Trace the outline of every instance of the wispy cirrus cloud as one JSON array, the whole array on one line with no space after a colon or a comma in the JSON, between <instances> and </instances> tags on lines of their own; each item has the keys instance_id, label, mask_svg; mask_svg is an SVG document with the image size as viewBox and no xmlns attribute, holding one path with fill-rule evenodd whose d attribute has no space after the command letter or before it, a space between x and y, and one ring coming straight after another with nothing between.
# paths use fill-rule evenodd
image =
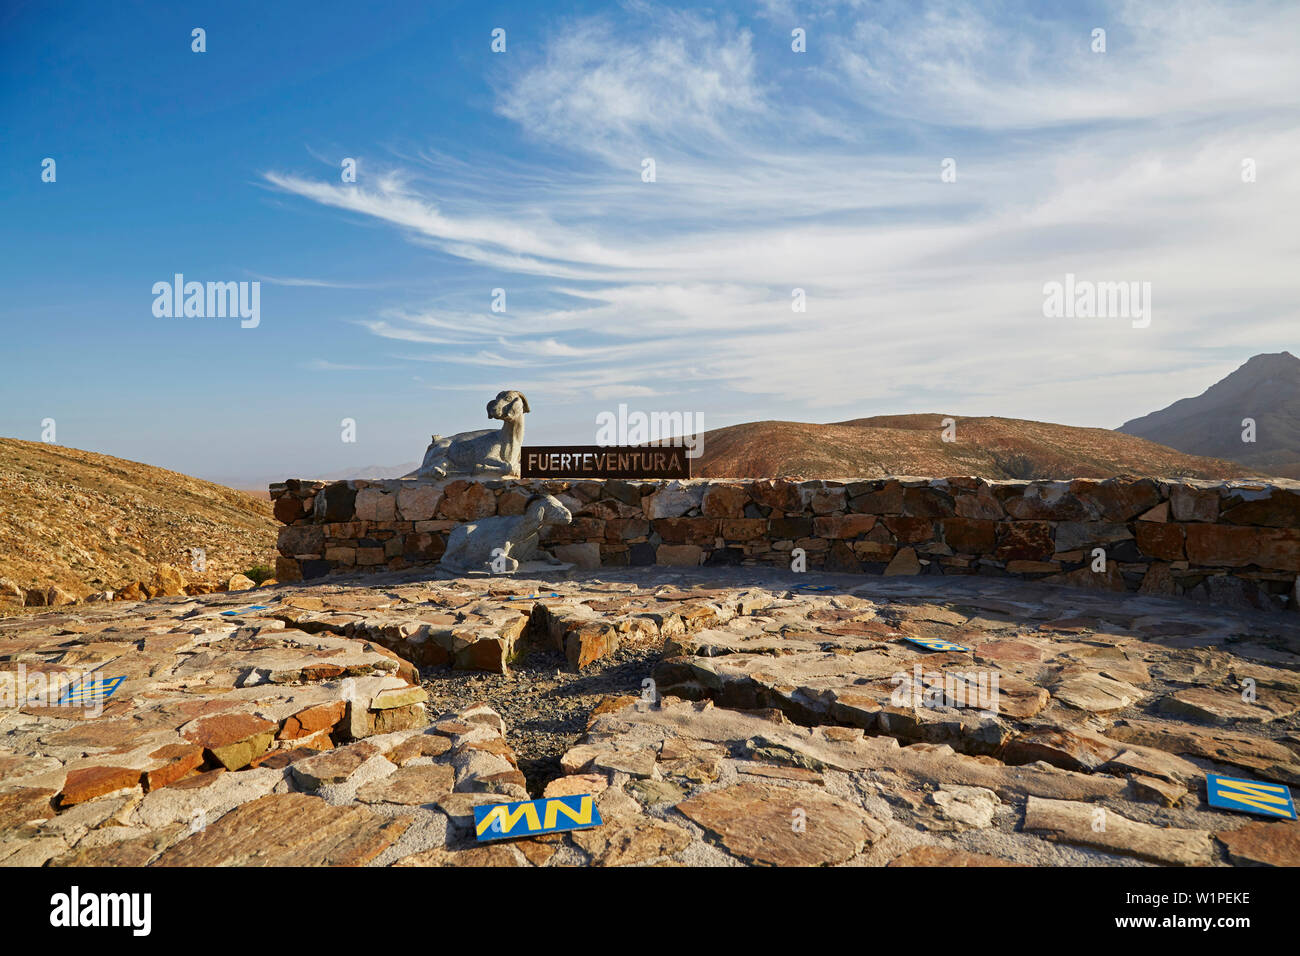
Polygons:
<instances>
[{"instance_id":1,"label":"wispy cirrus cloud","mask_svg":"<svg viewBox=\"0 0 1300 956\"><path fill-rule=\"evenodd\" d=\"M1300 33L1300 7L1278 3L1217 4L1200 2L1181 4L1127 0L1092 11L1084 29L1062 30L1060 22L1028 11L1009 30L1006 16L997 19L987 8L948 1L918 9L915 4L887 3L873 8L873 17L858 19L848 34L827 36L849 88L860 101L896 116L921 119L930 124L1000 130L1050 128L1074 124L1213 116L1296 106L1293 92L1300 80L1300 58L1295 57L1295 39ZM1092 51L1092 29L1106 30L1106 53Z\"/></svg>"},{"instance_id":2,"label":"wispy cirrus cloud","mask_svg":"<svg viewBox=\"0 0 1300 956\"><path fill-rule=\"evenodd\" d=\"M641 20L651 19L658 26L650 35L621 33L611 17L583 20L558 32L547 45L543 58L500 93L497 111L537 137L590 153L614 164L640 161L646 150L667 149L682 155L707 155L738 142L739 129L771 114L771 101L762 81L750 34L727 16L716 22L686 11L641 8Z\"/></svg>"},{"instance_id":3,"label":"wispy cirrus cloud","mask_svg":"<svg viewBox=\"0 0 1300 956\"><path fill-rule=\"evenodd\" d=\"M315 371L386 371L395 370L403 366L397 365L373 365L338 363L323 359L315 359L302 363L302 368Z\"/></svg>"},{"instance_id":4,"label":"wispy cirrus cloud","mask_svg":"<svg viewBox=\"0 0 1300 956\"><path fill-rule=\"evenodd\" d=\"M331 280L309 278L277 277L253 273L253 278L259 281L278 286L338 289L369 289L378 288L374 283L350 283Z\"/></svg>"},{"instance_id":5,"label":"wispy cirrus cloud","mask_svg":"<svg viewBox=\"0 0 1300 956\"><path fill-rule=\"evenodd\" d=\"M1247 354L1278 346L1295 304L1293 220L1300 209L1300 114L1293 96L1300 69L1287 54L1300 14L1288 5L1255 1L1227 10L1208 4L1114 4L1082 18L1013 7L824 4L809 14L809 61L789 51L784 11L773 3L757 25L628 7L630 24L599 17L562 25L537 56L523 58L497 91L497 112L546 149L546 158L504 161L497 193L483 188L482 174L437 156L417 156L361 187L270 171L270 184L310 201L383 222L465 265L483 292L385 312L361 324L379 339L440 349L403 358L533 372L528 390L566 402L670 394L663 382L766 408L876 412L933 408L1111 425L1179 394L1195 369L1236 365ZM1066 273L1153 283L1156 313L1151 328L1138 331L1121 322L1045 320L1041 285ZM501 316L487 310L487 290L508 287L513 305ZM1239 168L1247 156L1261 164L1259 182L1243 184ZM1153 393L1133 408L1132 382L1139 371ZM1106 54L1088 49L1093 26L1109 30ZM957 182L940 182L940 161L955 158ZM657 182L640 181L644 157L656 159ZM796 287L807 295L807 312L790 310ZM756 37L765 28L777 32L777 51Z\"/></svg>"}]
</instances>

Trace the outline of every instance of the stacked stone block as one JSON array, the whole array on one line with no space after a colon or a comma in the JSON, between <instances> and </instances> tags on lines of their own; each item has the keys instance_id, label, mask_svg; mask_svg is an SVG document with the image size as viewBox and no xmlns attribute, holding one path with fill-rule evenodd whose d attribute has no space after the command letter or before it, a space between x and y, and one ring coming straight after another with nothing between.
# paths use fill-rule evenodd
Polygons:
<instances>
[{"instance_id":1,"label":"stacked stone block","mask_svg":"<svg viewBox=\"0 0 1300 956\"><path fill-rule=\"evenodd\" d=\"M454 526L492 515L520 514L535 494L554 494L575 516L571 525L549 529L542 543L561 559L581 567L763 565L790 567L798 548L808 570L890 575L939 574L1011 576L1071 585L1250 604L1262 608L1295 608L1300 558L1300 487L1298 483L1134 478L1045 481L993 481L971 477L937 479L894 477L859 481L702 479L688 481L516 480L422 482L413 480L289 481L270 486L276 517L285 524L278 541L277 580L293 581L375 569L393 570L438 563ZM1096 548L1105 554L1101 571Z\"/></svg>"}]
</instances>

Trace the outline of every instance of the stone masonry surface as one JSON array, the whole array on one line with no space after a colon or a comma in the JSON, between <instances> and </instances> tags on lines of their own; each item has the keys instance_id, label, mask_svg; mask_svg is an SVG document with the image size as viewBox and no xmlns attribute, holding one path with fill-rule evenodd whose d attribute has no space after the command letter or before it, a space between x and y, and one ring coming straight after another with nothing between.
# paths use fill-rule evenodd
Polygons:
<instances>
[{"instance_id":1,"label":"stone masonry surface","mask_svg":"<svg viewBox=\"0 0 1300 956\"><path fill-rule=\"evenodd\" d=\"M1140 594L1059 588L1013 578L885 577L767 568L648 567L555 573L544 577L436 579L427 569L346 576L227 594L75 606L0 621L0 680L91 670L126 679L99 712L15 701L0 707L0 864L15 866L365 865L369 866L776 865L1300 865L1300 825L1209 808L1204 772L1300 785L1300 617ZM599 668L612 647L648 648L644 670L591 708L584 733L554 755L558 776L528 779L492 700L431 710L423 677L472 681L455 667L505 668L521 654L554 652L569 649L571 667ZM587 831L477 845L470 829L473 806L539 796L594 793L605 824ZM995 676L997 695L978 704L929 696L933 687L968 688ZM943 638L970 650L927 652L906 638Z\"/></svg>"},{"instance_id":2,"label":"stone masonry surface","mask_svg":"<svg viewBox=\"0 0 1300 956\"><path fill-rule=\"evenodd\" d=\"M935 479L898 477L863 481L703 480L665 482L600 480L556 481L291 481L271 485L275 517L281 521L276 578L282 581L314 580L335 573L406 568L437 563L456 524L489 516L520 514L536 494L553 494L574 514L572 525L548 529L541 543L564 562L586 569L649 566L791 566L794 549L802 549L807 569L885 575L1006 576L1079 587L1190 598L1267 609L1296 609L1300 551L1300 483L1131 478L1054 481L992 481L970 477Z\"/></svg>"}]
</instances>

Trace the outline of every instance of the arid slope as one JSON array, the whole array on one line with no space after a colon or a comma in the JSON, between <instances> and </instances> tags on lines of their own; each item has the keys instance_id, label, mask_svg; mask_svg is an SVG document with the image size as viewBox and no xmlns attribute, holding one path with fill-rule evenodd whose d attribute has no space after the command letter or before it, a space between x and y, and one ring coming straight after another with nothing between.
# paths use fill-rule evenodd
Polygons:
<instances>
[{"instance_id":1,"label":"arid slope","mask_svg":"<svg viewBox=\"0 0 1300 956\"><path fill-rule=\"evenodd\" d=\"M1243 477L1261 473L1233 462L1187 455L1152 442L1109 430L995 417L957 418L955 442L941 440L943 414L914 414L868 418L830 424L766 421L726 427L705 433L704 452L692 471L700 477L772 477L789 476L833 478L880 477L887 474L929 476L974 475L989 478L1045 478L1108 477L1122 474L1211 478Z\"/></svg>"},{"instance_id":2,"label":"arid slope","mask_svg":"<svg viewBox=\"0 0 1300 956\"><path fill-rule=\"evenodd\" d=\"M0 438L0 576L24 588L58 585L77 596L149 579L157 565L171 564L181 569L190 581L218 581L257 565L273 565L277 524L272 520L270 504L235 490L148 465L51 444ZM192 572L190 548L205 549L207 573Z\"/></svg>"}]
</instances>

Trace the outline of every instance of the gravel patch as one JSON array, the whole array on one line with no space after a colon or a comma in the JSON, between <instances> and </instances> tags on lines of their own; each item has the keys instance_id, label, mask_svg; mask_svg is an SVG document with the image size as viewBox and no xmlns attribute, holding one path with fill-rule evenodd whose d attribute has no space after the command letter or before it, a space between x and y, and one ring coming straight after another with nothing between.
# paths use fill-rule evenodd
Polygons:
<instances>
[{"instance_id":1,"label":"gravel patch","mask_svg":"<svg viewBox=\"0 0 1300 956\"><path fill-rule=\"evenodd\" d=\"M527 779L529 792L538 797L548 781L561 775L559 758L585 731L590 711L607 695L640 694L642 684L662 655L659 647L628 647L593 663L580 673L570 672L563 653L534 647L512 665L510 675L431 669L422 672L422 683L429 696L430 715L456 710L479 701L486 701L503 717L507 728L506 739L519 759L519 767Z\"/></svg>"}]
</instances>

